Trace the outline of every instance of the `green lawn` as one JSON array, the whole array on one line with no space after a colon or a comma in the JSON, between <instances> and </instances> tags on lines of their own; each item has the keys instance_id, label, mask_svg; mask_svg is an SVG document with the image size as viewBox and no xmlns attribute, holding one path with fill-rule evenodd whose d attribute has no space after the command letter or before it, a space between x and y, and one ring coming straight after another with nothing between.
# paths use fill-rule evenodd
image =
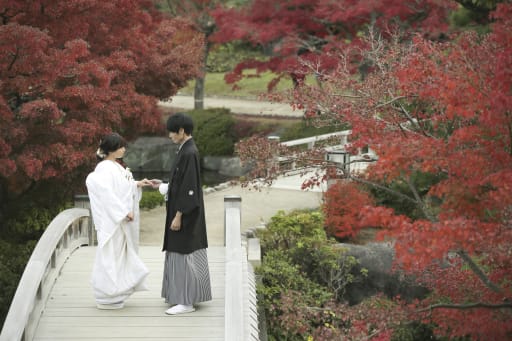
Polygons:
<instances>
[{"instance_id":1,"label":"green lawn","mask_svg":"<svg viewBox=\"0 0 512 341\"><path fill-rule=\"evenodd\" d=\"M233 84L226 84L223 73L208 73L205 78L205 92L206 96L221 96L254 99L263 93L267 93L267 86L274 76L274 74L268 72L256 76L242 79L237 85L238 89L233 89ZM275 91L281 91L289 89L292 87L292 81L288 78L283 78L275 89ZM179 94L193 95L194 83L193 80L184 88L180 89ZM255 75L255 72L251 73L245 73Z\"/></svg>"}]
</instances>

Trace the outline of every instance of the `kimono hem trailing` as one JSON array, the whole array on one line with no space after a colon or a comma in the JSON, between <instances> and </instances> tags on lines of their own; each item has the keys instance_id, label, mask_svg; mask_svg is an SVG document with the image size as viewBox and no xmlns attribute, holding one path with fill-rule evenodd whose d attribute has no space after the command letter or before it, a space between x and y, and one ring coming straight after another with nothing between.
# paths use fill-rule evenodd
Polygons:
<instances>
[{"instance_id":1,"label":"kimono hem trailing","mask_svg":"<svg viewBox=\"0 0 512 341\"><path fill-rule=\"evenodd\" d=\"M136 184L130 172L114 161L104 160L97 165L94 171L87 176L86 183L91 205L92 216L97 234L98 244L91 278L91 282L96 302L102 304L110 304L125 301L134 291L147 290L144 281L149 272L147 268L138 255L139 225L139 203L142 191ZM125 218L129 212L133 212L134 218L131 222Z\"/></svg>"}]
</instances>

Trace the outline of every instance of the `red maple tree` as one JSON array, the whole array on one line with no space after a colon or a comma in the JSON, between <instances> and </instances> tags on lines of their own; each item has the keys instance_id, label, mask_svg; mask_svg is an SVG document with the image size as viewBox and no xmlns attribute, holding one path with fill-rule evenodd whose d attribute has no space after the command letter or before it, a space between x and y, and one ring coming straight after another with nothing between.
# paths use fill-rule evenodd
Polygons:
<instances>
[{"instance_id":1,"label":"red maple tree","mask_svg":"<svg viewBox=\"0 0 512 341\"><path fill-rule=\"evenodd\" d=\"M418 281L431 289L430 297L421 301L412 318L435 324L438 334L456 336L470 335L474 339L506 340L512 336L512 259L511 255L512 235L512 97L512 4L497 5L488 35L466 32L451 36L444 42L436 42L416 34L412 40L371 29L361 45L366 49L343 47L331 55L337 62L335 69L321 72L322 86L302 85L292 92L293 105L305 108L308 116L318 122L348 122L352 130L350 151L367 146L376 152L378 159L362 174L344 174L345 194L354 193L354 183L377 188L413 206L418 213L414 216L398 215L392 208L361 199L354 202L327 202L326 213L331 230L341 236L349 235L365 226L382 228L381 237L392 241L396 252L396 268L415 275ZM370 71L364 79L354 77L354 64L358 59L367 61ZM420 188L417 179L423 175L432 175L436 180L426 188ZM312 74L319 72L316 64L305 58L301 66ZM243 157L246 150L242 144L240 148ZM340 194L340 187L334 189Z\"/></svg>"},{"instance_id":2,"label":"red maple tree","mask_svg":"<svg viewBox=\"0 0 512 341\"><path fill-rule=\"evenodd\" d=\"M177 19L167 20L155 11L153 1L146 0L80 1L39 0L35 1L2 1L0 3L0 135L0 182L3 192L8 192L2 199L2 208L8 200L12 200L39 182L52 179L68 180L74 171L84 171L83 165L91 165L99 139L104 133L114 130L130 139L144 132L154 131L161 126L161 114L157 109L157 100L167 98L173 94L198 72L197 68L203 41L187 24Z\"/></svg>"},{"instance_id":3,"label":"red maple tree","mask_svg":"<svg viewBox=\"0 0 512 341\"><path fill-rule=\"evenodd\" d=\"M331 110L328 114L351 122L356 145L369 144L377 153L379 160L368 169L366 180L382 184L403 183L409 187L412 194L409 198L423 213L423 218L411 220L398 216L393 217L388 210L368 206L362 216L374 221L382 217L380 225L394 241L397 262L404 270L414 272L433 290L431 297L422 304L428 304L426 320L435 322L444 333L460 336L470 334L475 338L507 339L511 332L511 278L506 269L512 268L510 249L512 235L511 222L512 195L510 189L512 182L512 156L511 75L512 57L511 21L512 5L499 5L491 33L483 37L473 33L462 34L454 43L434 43L416 36L411 47L398 46L373 52L375 70L363 84L339 82L335 79L347 79L349 73L338 73L333 79L334 85L322 106ZM416 173L438 174L441 179L423 197L410 179ZM342 92L349 89L354 97L332 96ZM481 321L477 326L463 321L472 321L470 315Z\"/></svg>"},{"instance_id":4,"label":"red maple tree","mask_svg":"<svg viewBox=\"0 0 512 341\"><path fill-rule=\"evenodd\" d=\"M437 37L447 29L447 17L450 10L456 7L456 2L435 0L419 1L412 0L402 1L392 0L370 1L344 0L335 1L321 0L296 0L290 1L256 0L241 8L227 8L215 10L212 14L216 21L218 29L211 37L212 41L220 43L239 40L245 41L272 51L266 61L246 60L242 62L231 72L225 76L228 83L236 82L244 76L244 70L255 69L257 73L269 70L278 75L268 86L272 89L281 78L290 76L296 85L300 84L309 72L303 65L302 61L307 60L316 65L316 75L336 67L337 61L329 52L338 50L341 44L357 46L361 43L359 34L368 24L383 29L395 24L416 31L420 31L431 37ZM364 61L359 67L365 68Z\"/></svg>"}]
</instances>

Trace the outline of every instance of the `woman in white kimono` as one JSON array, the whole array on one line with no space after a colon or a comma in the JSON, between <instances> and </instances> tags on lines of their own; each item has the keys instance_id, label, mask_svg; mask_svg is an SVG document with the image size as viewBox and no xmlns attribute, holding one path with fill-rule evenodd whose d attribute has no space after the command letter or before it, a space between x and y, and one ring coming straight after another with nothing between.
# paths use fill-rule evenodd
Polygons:
<instances>
[{"instance_id":1,"label":"woman in white kimono","mask_svg":"<svg viewBox=\"0 0 512 341\"><path fill-rule=\"evenodd\" d=\"M100 161L93 172L87 176L86 183L91 206L92 215L97 235L98 245L92 273L91 282L98 309L122 309L125 301L134 291L147 290L144 283L149 271L138 255L139 229L139 203L142 192L141 187L152 184L146 179L135 182L129 169L125 169L117 160L122 158L125 152L125 141L120 135L113 133L103 138L97 151L97 157Z\"/></svg>"}]
</instances>

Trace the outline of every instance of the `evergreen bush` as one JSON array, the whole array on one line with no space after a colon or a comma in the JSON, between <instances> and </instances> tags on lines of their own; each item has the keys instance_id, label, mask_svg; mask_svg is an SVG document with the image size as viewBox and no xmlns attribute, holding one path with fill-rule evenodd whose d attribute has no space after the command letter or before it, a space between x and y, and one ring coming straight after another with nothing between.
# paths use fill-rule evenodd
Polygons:
<instances>
[{"instance_id":1,"label":"evergreen bush","mask_svg":"<svg viewBox=\"0 0 512 341\"><path fill-rule=\"evenodd\" d=\"M319 211L297 210L287 214L280 210L270 221L266 229L258 230L256 234L261 240L263 258L262 264L255 272L262 279L257 288L260 306L264 309L270 340L305 340L320 328L324 332L335 333L330 325L332 319L336 318L329 306L343 290L342 286L349 283L345 279L356 280L349 273L357 263L353 257L350 262L346 261L347 257L342 257L344 251L336 247L333 239L327 238L323 226L323 217ZM300 320L297 316L304 316Z\"/></svg>"},{"instance_id":2,"label":"evergreen bush","mask_svg":"<svg viewBox=\"0 0 512 341\"><path fill-rule=\"evenodd\" d=\"M43 204L36 206L27 204L23 205L10 216L2 227L0 237L0 289L0 321L3 326L3 324L9 309L10 305L27 262L30 257L37 242L44 231L59 212L69 207L71 204L65 204L49 203L50 207L43 207Z\"/></svg>"},{"instance_id":3,"label":"evergreen bush","mask_svg":"<svg viewBox=\"0 0 512 341\"><path fill-rule=\"evenodd\" d=\"M0 324L2 327L6 317L12 300L28 260L37 242L36 240L30 240L24 243L16 242L11 242L0 239L0 288L2 288L0 296Z\"/></svg>"},{"instance_id":4,"label":"evergreen bush","mask_svg":"<svg viewBox=\"0 0 512 341\"><path fill-rule=\"evenodd\" d=\"M215 109L195 110L189 111L188 114L193 118L195 126L193 136L201 156L229 156L233 155L234 145L236 141L236 137L233 132L233 128L235 124L235 120L229 109L223 108L213 108Z\"/></svg>"},{"instance_id":5,"label":"evergreen bush","mask_svg":"<svg viewBox=\"0 0 512 341\"><path fill-rule=\"evenodd\" d=\"M400 326L395 329L391 338L391 341L405 341L426 340L430 340L432 341L441 340L437 337L436 337L433 331L434 327L433 325L426 324L416 321L414 321Z\"/></svg>"},{"instance_id":6,"label":"evergreen bush","mask_svg":"<svg viewBox=\"0 0 512 341\"><path fill-rule=\"evenodd\" d=\"M144 190L142 193L142 197L139 203L139 205L140 209L144 209L149 210L154 208L160 206L164 205L165 201L164 196L157 191L153 190Z\"/></svg>"}]
</instances>

